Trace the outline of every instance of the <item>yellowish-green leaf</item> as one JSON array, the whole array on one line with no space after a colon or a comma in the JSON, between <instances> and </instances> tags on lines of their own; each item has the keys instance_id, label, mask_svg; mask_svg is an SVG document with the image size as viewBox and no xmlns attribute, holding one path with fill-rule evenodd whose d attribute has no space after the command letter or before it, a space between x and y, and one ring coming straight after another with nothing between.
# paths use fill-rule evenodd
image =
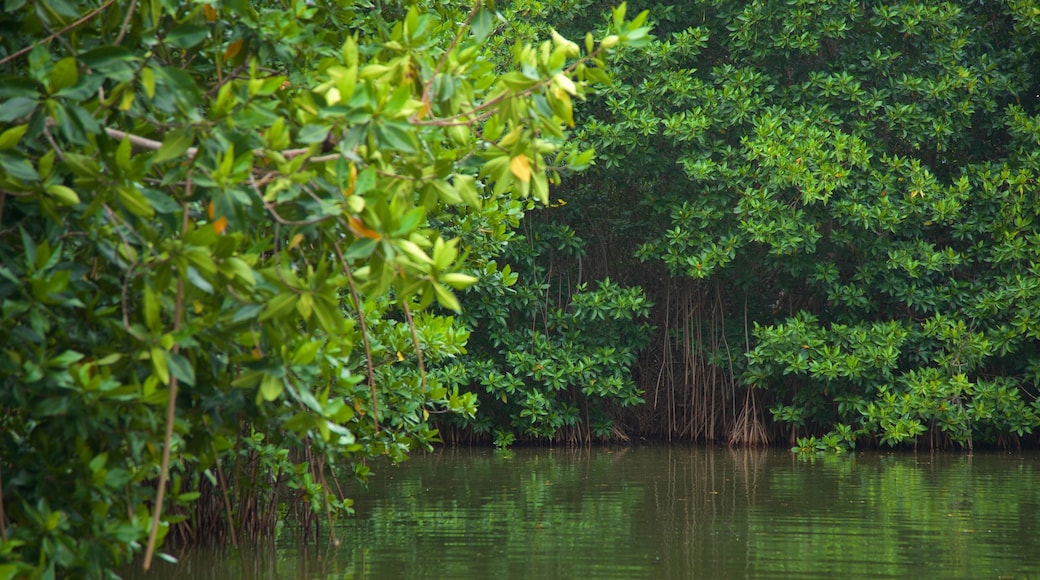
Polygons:
<instances>
[{"instance_id":1,"label":"yellowish-green leaf","mask_svg":"<svg viewBox=\"0 0 1040 580\"><path fill-rule=\"evenodd\" d=\"M58 184L54 184L47 186L46 191L48 194L64 205L73 206L79 203L80 199L74 190L66 186Z\"/></svg>"},{"instance_id":2,"label":"yellowish-green leaf","mask_svg":"<svg viewBox=\"0 0 1040 580\"><path fill-rule=\"evenodd\" d=\"M523 153L511 158L509 164L509 168L512 174L523 183L529 182L531 177L531 172L530 159L524 154Z\"/></svg>"},{"instance_id":3,"label":"yellowish-green leaf","mask_svg":"<svg viewBox=\"0 0 1040 580\"><path fill-rule=\"evenodd\" d=\"M124 207L133 214L142 217L153 217L155 212L143 194L138 190L131 187L126 186L117 188L117 196Z\"/></svg>"},{"instance_id":4,"label":"yellowish-green leaf","mask_svg":"<svg viewBox=\"0 0 1040 580\"><path fill-rule=\"evenodd\" d=\"M260 384L259 393L263 400L268 402L273 401L279 397L284 390L284 383L281 379L265 373Z\"/></svg>"},{"instance_id":5,"label":"yellowish-green leaf","mask_svg":"<svg viewBox=\"0 0 1040 580\"><path fill-rule=\"evenodd\" d=\"M152 347L150 353L152 363L155 374L164 385L169 385L170 380L170 376L167 359L165 351L158 347Z\"/></svg>"},{"instance_id":6,"label":"yellowish-green leaf","mask_svg":"<svg viewBox=\"0 0 1040 580\"><path fill-rule=\"evenodd\" d=\"M258 320L262 321L276 317L281 317L289 313L295 308L298 298L296 294L289 292L285 292L276 296L268 302Z\"/></svg>"},{"instance_id":7,"label":"yellowish-green leaf","mask_svg":"<svg viewBox=\"0 0 1040 580\"><path fill-rule=\"evenodd\" d=\"M312 294L308 292L301 293L296 303L296 310L304 320L308 320L312 313L314 303L314 299Z\"/></svg>"},{"instance_id":8,"label":"yellowish-green leaf","mask_svg":"<svg viewBox=\"0 0 1040 580\"><path fill-rule=\"evenodd\" d=\"M75 85L78 81L78 69L75 57L67 57L58 61L54 66L49 76L49 87L51 95L65 88Z\"/></svg>"},{"instance_id":9,"label":"yellowish-green leaf","mask_svg":"<svg viewBox=\"0 0 1040 580\"><path fill-rule=\"evenodd\" d=\"M461 273L453 272L451 273L443 274L440 279L446 284L456 289L462 289L474 285L478 280L476 277Z\"/></svg>"},{"instance_id":10,"label":"yellowish-green leaf","mask_svg":"<svg viewBox=\"0 0 1040 580\"><path fill-rule=\"evenodd\" d=\"M432 285L438 302L444 307L457 312L461 311L461 306L451 290L441 284L434 282Z\"/></svg>"},{"instance_id":11,"label":"yellowish-green leaf","mask_svg":"<svg viewBox=\"0 0 1040 580\"><path fill-rule=\"evenodd\" d=\"M478 210L482 208L482 202L477 189L475 177L468 175L456 175L454 179L454 186L458 194L467 205Z\"/></svg>"},{"instance_id":12,"label":"yellowish-green leaf","mask_svg":"<svg viewBox=\"0 0 1040 580\"><path fill-rule=\"evenodd\" d=\"M156 87L156 81L154 72L150 68L146 67L140 71L140 82L145 93L149 99L154 98Z\"/></svg>"},{"instance_id":13,"label":"yellowish-green leaf","mask_svg":"<svg viewBox=\"0 0 1040 580\"><path fill-rule=\"evenodd\" d=\"M5 150L13 148L16 146L28 128L28 124L23 124L9 129L0 134L0 150Z\"/></svg>"},{"instance_id":14,"label":"yellowish-green leaf","mask_svg":"<svg viewBox=\"0 0 1040 580\"><path fill-rule=\"evenodd\" d=\"M177 158L184 154L189 148L192 142L192 136L190 131L186 129L178 129L170 132L166 136L161 147L152 158L152 163L159 163Z\"/></svg>"},{"instance_id":15,"label":"yellowish-green leaf","mask_svg":"<svg viewBox=\"0 0 1040 580\"><path fill-rule=\"evenodd\" d=\"M160 303L155 291L149 286L145 284L143 300L143 308L146 327L150 330L155 331L159 330L160 326Z\"/></svg>"},{"instance_id":16,"label":"yellowish-green leaf","mask_svg":"<svg viewBox=\"0 0 1040 580\"><path fill-rule=\"evenodd\" d=\"M295 365L308 365L312 363L322 345L322 343L318 341L310 341L299 346L293 355L291 363Z\"/></svg>"}]
</instances>

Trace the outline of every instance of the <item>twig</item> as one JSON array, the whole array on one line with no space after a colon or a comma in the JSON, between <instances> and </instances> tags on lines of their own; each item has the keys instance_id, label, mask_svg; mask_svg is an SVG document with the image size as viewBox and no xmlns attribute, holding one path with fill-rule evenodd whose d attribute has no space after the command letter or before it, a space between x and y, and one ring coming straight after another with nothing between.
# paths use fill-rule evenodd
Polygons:
<instances>
[{"instance_id":1,"label":"twig","mask_svg":"<svg viewBox=\"0 0 1040 580\"><path fill-rule=\"evenodd\" d=\"M161 148L163 144L161 142L132 134L113 128L105 128L106 133L112 138L118 140L128 139L132 145L151 150L157 150ZM197 147L189 147L185 152L189 159L194 158L197 153Z\"/></svg>"},{"instance_id":2,"label":"twig","mask_svg":"<svg viewBox=\"0 0 1040 580\"><path fill-rule=\"evenodd\" d=\"M135 12L137 5L137 0L131 0L131 2L126 15L119 32L114 42L115 45L120 45L129 29L129 26Z\"/></svg>"},{"instance_id":3,"label":"twig","mask_svg":"<svg viewBox=\"0 0 1040 580\"><path fill-rule=\"evenodd\" d=\"M239 74L249 66L250 62L251 61L247 60L245 62L226 75L224 75L222 79L207 92L207 96L212 97L216 96L221 88L227 83L237 78Z\"/></svg>"},{"instance_id":4,"label":"twig","mask_svg":"<svg viewBox=\"0 0 1040 580\"><path fill-rule=\"evenodd\" d=\"M46 138L50 144L52 148L56 153L60 160L64 162L66 159L65 155L63 151L54 138L50 130L51 124L46 122L45 122L43 131Z\"/></svg>"},{"instance_id":5,"label":"twig","mask_svg":"<svg viewBox=\"0 0 1040 580\"><path fill-rule=\"evenodd\" d=\"M380 432L377 394L374 373L374 366L363 309L349 265L344 257L338 241L334 245L335 252L340 261L347 276L349 287L354 301L355 309L359 319L365 352L367 367L368 379L373 410L373 414L376 430L376 434Z\"/></svg>"},{"instance_id":6,"label":"twig","mask_svg":"<svg viewBox=\"0 0 1040 580\"><path fill-rule=\"evenodd\" d=\"M472 22L481 7L482 2L474 2L473 7L468 15L466 20L460 28L449 46L442 55L436 67L425 85L422 97L422 101L428 108L432 110L431 101L431 94L433 85L437 76L441 71L447 60L451 52L457 45L462 36L469 29Z\"/></svg>"},{"instance_id":7,"label":"twig","mask_svg":"<svg viewBox=\"0 0 1040 580\"><path fill-rule=\"evenodd\" d=\"M218 479L221 489L227 515L228 524L233 546L236 548L238 547L237 532L234 521L232 509L224 475L221 466L219 458L215 461L216 465Z\"/></svg>"},{"instance_id":8,"label":"twig","mask_svg":"<svg viewBox=\"0 0 1040 580\"><path fill-rule=\"evenodd\" d=\"M143 569L146 573L150 568L156 545L159 522L162 514L172 443L176 409L176 400L178 388L178 379L174 374L170 379L166 419L166 428L164 436L164 446L160 469L160 474L149 536L143 564ZM183 297L183 281L178 279L177 298L179 304Z\"/></svg>"},{"instance_id":9,"label":"twig","mask_svg":"<svg viewBox=\"0 0 1040 580\"><path fill-rule=\"evenodd\" d=\"M97 8L89 12L84 16L45 38L31 45L25 47L1 59L0 60L0 66L23 55L31 51L38 46L45 44L67 32L83 24L112 5L116 0L109 0Z\"/></svg>"},{"instance_id":10,"label":"twig","mask_svg":"<svg viewBox=\"0 0 1040 580\"><path fill-rule=\"evenodd\" d=\"M118 140L128 139L132 145L142 148L152 150L158 150L162 147L163 143L158 141L123 131L114 128L106 127L105 132L112 138ZM283 158L290 159L309 153L311 148L295 148L278 152ZM184 155L191 161L198 153L198 147L190 147L185 150ZM310 161L314 162L334 160L338 158L339 154L325 156L312 158ZM262 147L253 150L253 154L263 155L265 151Z\"/></svg>"},{"instance_id":11,"label":"twig","mask_svg":"<svg viewBox=\"0 0 1040 580\"><path fill-rule=\"evenodd\" d=\"M421 392L426 393L426 374L423 356L416 329L411 312L406 300L402 300L402 305L406 320L411 332L412 337L416 352L421 382Z\"/></svg>"},{"instance_id":12,"label":"twig","mask_svg":"<svg viewBox=\"0 0 1040 580\"><path fill-rule=\"evenodd\" d=\"M260 193L260 187L263 183L257 183L251 174L250 181L254 192L260 200L264 207L275 221L278 224L289 226L301 226L312 225L326 221L335 217L331 215L314 218L307 220L288 220L276 212L274 204L267 202Z\"/></svg>"},{"instance_id":13,"label":"twig","mask_svg":"<svg viewBox=\"0 0 1040 580\"><path fill-rule=\"evenodd\" d=\"M173 374L170 379L163 452L160 469L160 474L149 536L143 564L143 569L146 573L150 568L156 545L159 521L162 514L166 483L168 477L169 465L176 412L176 402L179 383L177 376ZM178 277L177 281L174 312L173 330L175 334L181 329L184 303L184 276L182 272ZM187 234L190 222L188 208L184 205L182 215L182 234ZM190 177L186 186L186 198L190 198L191 192L191 182ZM174 344L170 351L175 355L179 353L179 346Z\"/></svg>"}]
</instances>

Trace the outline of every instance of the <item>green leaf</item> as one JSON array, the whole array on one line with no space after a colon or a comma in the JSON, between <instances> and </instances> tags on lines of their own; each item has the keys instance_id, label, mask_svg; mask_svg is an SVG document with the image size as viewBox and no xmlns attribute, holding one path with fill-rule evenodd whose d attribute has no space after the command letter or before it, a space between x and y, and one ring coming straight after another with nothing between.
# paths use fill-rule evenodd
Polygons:
<instances>
[{"instance_id":1,"label":"green leaf","mask_svg":"<svg viewBox=\"0 0 1040 580\"><path fill-rule=\"evenodd\" d=\"M192 48L206 39L209 35L209 27L191 24L185 24L172 31L167 35L166 40L169 44L177 48L184 49Z\"/></svg>"},{"instance_id":2,"label":"green leaf","mask_svg":"<svg viewBox=\"0 0 1040 580\"><path fill-rule=\"evenodd\" d=\"M26 97L15 97L0 104L0 122L9 123L30 115L35 109L38 103L37 99Z\"/></svg>"},{"instance_id":3,"label":"green leaf","mask_svg":"<svg viewBox=\"0 0 1040 580\"><path fill-rule=\"evenodd\" d=\"M295 293L289 292L283 292L269 301L265 307L259 318L260 322L273 318L280 318L288 314L294 310L298 297Z\"/></svg>"},{"instance_id":4,"label":"green leaf","mask_svg":"<svg viewBox=\"0 0 1040 580\"><path fill-rule=\"evenodd\" d=\"M425 217L425 210L421 207L414 207L402 216L398 225L390 235L399 236L410 233L415 230Z\"/></svg>"},{"instance_id":5,"label":"green leaf","mask_svg":"<svg viewBox=\"0 0 1040 580\"><path fill-rule=\"evenodd\" d=\"M9 176L16 179L32 182L39 181L40 177L29 160L19 155L8 153L0 152L0 168Z\"/></svg>"},{"instance_id":6,"label":"green leaf","mask_svg":"<svg viewBox=\"0 0 1040 580\"><path fill-rule=\"evenodd\" d=\"M28 128L28 124L22 124L8 129L1 134L0 135L0 150L5 150L14 148L18 143Z\"/></svg>"},{"instance_id":7,"label":"green leaf","mask_svg":"<svg viewBox=\"0 0 1040 580\"><path fill-rule=\"evenodd\" d=\"M432 282L432 286L434 290L437 301L444 307L457 312L461 312L461 306L458 300L450 290L444 286L436 282Z\"/></svg>"},{"instance_id":8,"label":"green leaf","mask_svg":"<svg viewBox=\"0 0 1040 580\"><path fill-rule=\"evenodd\" d=\"M169 385L170 377L169 369L167 360L166 351L158 347L152 347L150 350L150 354L153 367L155 374L164 385Z\"/></svg>"},{"instance_id":9,"label":"green leaf","mask_svg":"<svg viewBox=\"0 0 1040 580\"><path fill-rule=\"evenodd\" d=\"M80 199L74 190L66 186L57 184L53 184L46 187L45 191L51 196L64 205L69 206L73 206L80 203Z\"/></svg>"},{"instance_id":10,"label":"green leaf","mask_svg":"<svg viewBox=\"0 0 1040 580\"><path fill-rule=\"evenodd\" d=\"M303 126L298 132L296 140L300 143L307 144L321 143L327 138L330 130L330 126L309 124Z\"/></svg>"},{"instance_id":11,"label":"green leaf","mask_svg":"<svg viewBox=\"0 0 1040 580\"><path fill-rule=\"evenodd\" d=\"M67 350L61 354L52 358L48 361L48 365L53 368L65 368L83 359L84 355L78 352L70 350Z\"/></svg>"},{"instance_id":12,"label":"green leaf","mask_svg":"<svg viewBox=\"0 0 1040 580\"><path fill-rule=\"evenodd\" d=\"M190 129L177 129L169 132L164 139L162 145L152 158L152 163L154 164L178 158L184 154L190 147L193 141L193 136Z\"/></svg>"},{"instance_id":13,"label":"green leaf","mask_svg":"<svg viewBox=\"0 0 1040 580\"><path fill-rule=\"evenodd\" d=\"M177 378L182 383L190 386L195 385L195 371L194 367L186 357L178 353L169 352L168 363L171 374Z\"/></svg>"},{"instance_id":14,"label":"green leaf","mask_svg":"<svg viewBox=\"0 0 1040 580\"><path fill-rule=\"evenodd\" d=\"M126 66L128 63L140 60L140 57L136 55L127 48L122 46L101 46L83 54L81 58L86 67L102 71L112 71L116 67Z\"/></svg>"},{"instance_id":15,"label":"green leaf","mask_svg":"<svg viewBox=\"0 0 1040 580\"><path fill-rule=\"evenodd\" d=\"M75 85L78 81L79 77L76 59L73 57L67 57L58 61L54 66L49 76L49 92L53 94L65 88Z\"/></svg>"},{"instance_id":16,"label":"green leaf","mask_svg":"<svg viewBox=\"0 0 1040 580\"><path fill-rule=\"evenodd\" d=\"M491 33L493 26L493 16L492 11L485 7L480 7L474 17L471 26L472 33L477 43L482 43Z\"/></svg>"},{"instance_id":17,"label":"green leaf","mask_svg":"<svg viewBox=\"0 0 1040 580\"><path fill-rule=\"evenodd\" d=\"M192 285L208 294L213 294L214 289L211 283L199 273L199 271L193 266L188 266L185 273L188 280Z\"/></svg>"},{"instance_id":18,"label":"green leaf","mask_svg":"<svg viewBox=\"0 0 1040 580\"><path fill-rule=\"evenodd\" d=\"M370 166L360 173L358 176L354 186L354 193L357 195L363 195L371 190L375 187L376 179L376 172L375 168Z\"/></svg>"},{"instance_id":19,"label":"green leaf","mask_svg":"<svg viewBox=\"0 0 1040 580\"><path fill-rule=\"evenodd\" d=\"M138 189L124 186L116 188L117 197L124 207L133 214L142 217L153 217L155 212L145 197Z\"/></svg>"},{"instance_id":20,"label":"green leaf","mask_svg":"<svg viewBox=\"0 0 1040 580\"><path fill-rule=\"evenodd\" d=\"M345 324L342 312L336 307L320 299L314 302L313 307L313 312L317 320L320 327L327 333L331 335L337 335L342 333Z\"/></svg>"},{"instance_id":21,"label":"green leaf","mask_svg":"<svg viewBox=\"0 0 1040 580\"><path fill-rule=\"evenodd\" d=\"M146 67L140 71L140 79L142 87L146 95L149 99L154 98L156 89L156 81L154 72L150 68Z\"/></svg>"},{"instance_id":22,"label":"green leaf","mask_svg":"<svg viewBox=\"0 0 1040 580\"><path fill-rule=\"evenodd\" d=\"M263 400L268 402L276 400L280 396L284 390L284 384L283 380L265 372L260 384L259 393Z\"/></svg>"},{"instance_id":23,"label":"green leaf","mask_svg":"<svg viewBox=\"0 0 1040 580\"><path fill-rule=\"evenodd\" d=\"M469 206L479 211L482 207L482 201L477 190L476 181L474 177L469 175L455 175L454 182L455 189L463 201Z\"/></svg>"},{"instance_id":24,"label":"green leaf","mask_svg":"<svg viewBox=\"0 0 1040 580\"><path fill-rule=\"evenodd\" d=\"M295 365L308 365L313 362L318 352L323 345L323 343L318 341L310 341L299 346L293 355L291 363Z\"/></svg>"}]
</instances>

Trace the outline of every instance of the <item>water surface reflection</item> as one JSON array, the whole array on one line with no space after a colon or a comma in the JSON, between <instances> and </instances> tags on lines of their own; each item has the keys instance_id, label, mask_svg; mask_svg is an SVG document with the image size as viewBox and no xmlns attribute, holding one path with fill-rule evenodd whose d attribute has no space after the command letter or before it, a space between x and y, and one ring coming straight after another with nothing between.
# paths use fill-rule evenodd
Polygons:
<instances>
[{"instance_id":1,"label":"water surface reflection","mask_svg":"<svg viewBox=\"0 0 1040 580\"><path fill-rule=\"evenodd\" d=\"M952 455L861 453L851 456L799 460L786 451L736 450L677 447L637 447L614 449L571 450L521 449L508 458L488 450L448 449L395 466L379 465L367 489L355 489L357 515L336 528L341 547L302 545L286 535L270 548L192 552L177 565L166 565L147 578L185 577L220 580L282 578L685 578L1019 578L1040 577L1040 455L987 453Z\"/></svg>"}]
</instances>

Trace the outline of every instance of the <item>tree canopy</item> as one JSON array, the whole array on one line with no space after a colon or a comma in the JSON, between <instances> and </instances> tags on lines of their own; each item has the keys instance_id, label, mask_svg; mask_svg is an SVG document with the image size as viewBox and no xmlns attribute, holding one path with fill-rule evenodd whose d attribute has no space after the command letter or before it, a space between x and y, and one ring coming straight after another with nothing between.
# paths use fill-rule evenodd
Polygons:
<instances>
[{"instance_id":1,"label":"tree canopy","mask_svg":"<svg viewBox=\"0 0 1040 580\"><path fill-rule=\"evenodd\" d=\"M565 184L569 213L559 214L594 246L604 239L641 262L621 261L622 279L643 285L660 308L653 317L661 332L642 362L651 378L645 389L668 400L653 416L666 418L669 435L716 439L773 419L814 447L845 448L859 439L885 444L1014 443L1040 427L1040 280L1037 259L1040 254L1040 103L1039 4L1029 1L994 3L936 1L866 3L842 0L647 2L659 40L642 50L624 50L615 85L589 106L595 117L582 124L577 137L596 146L600 159L595 169ZM770 408L769 417L755 410L755 402ZM677 409L694 409L673 423Z\"/></svg>"}]
</instances>

